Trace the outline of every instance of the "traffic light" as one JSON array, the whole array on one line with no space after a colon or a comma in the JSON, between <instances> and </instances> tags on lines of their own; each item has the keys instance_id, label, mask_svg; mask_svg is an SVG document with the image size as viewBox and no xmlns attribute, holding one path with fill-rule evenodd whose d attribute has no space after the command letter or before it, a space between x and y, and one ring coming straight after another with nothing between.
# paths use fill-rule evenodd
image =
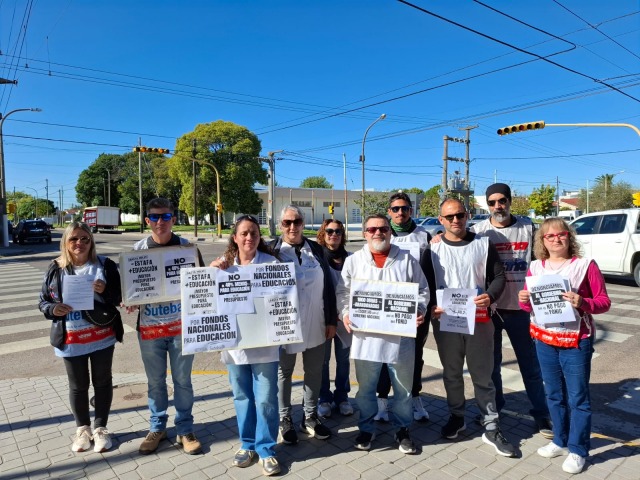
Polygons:
<instances>
[{"instance_id":1,"label":"traffic light","mask_svg":"<svg viewBox=\"0 0 640 480\"><path fill-rule=\"evenodd\" d=\"M133 148L134 153L135 152L147 152L152 153L169 154L170 150L169 149L141 146L137 146Z\"/></svg>"},{"instance_id":2,"label":"traffic light","mask_svg":"<svg viewBox=\"0 0 640 480\"><path fill-rule=\"evenodd\" d=\"M330 204L328 208L329 213L332 215L334 214L334 205L332 204Z\"/></svg>"},{"instance_id":3,"label":"traffic light","mask_svg":"<svg viewBox=\"0 0 640 480\"><path fill-rule=\"evenodd\" d=\"M7 205L8 213L15 214L16 212L16 204L14 203L8 203Z\"/></svg>"},{"instance_id":4,"label":"traffic light","mask_svg":"<svg viewBox=\"0 0 640 480\"><path fill-rule=\"evenodd\" d=\"M543 129L545 126L545 121L536 121L534 122L519 124L514 125L498 129L497 132L498 135L505 135L513 133L526 131Z\"/></svg>"},{"instance_id":5,"label":"traffic light","mask_svg":"<svg viewBox=\"0 0 640 480\"><path fill-rule=\"evenodd\" d=\"M633 200L633 204L636 206L640 206L640 192L635 192L637 193L632 194Z\"/></svg>"},{"instance_id":6,"label":"traffic light","mask_svg":"<svg viewBox=\"0 0 640 480\"><path fill-rule=\"evenodd\" d=\"M223 205L219 203L217 204L216 205L216 212L223 212Z\"/></svg>"}]
</instances>

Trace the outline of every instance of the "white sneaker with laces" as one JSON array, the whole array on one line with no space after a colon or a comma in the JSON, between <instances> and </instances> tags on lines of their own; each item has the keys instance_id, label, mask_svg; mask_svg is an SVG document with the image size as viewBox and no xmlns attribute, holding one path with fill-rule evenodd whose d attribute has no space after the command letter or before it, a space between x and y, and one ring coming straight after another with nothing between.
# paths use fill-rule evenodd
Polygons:
<instances>
[{"instance_id":1,"label":"white sneaker with laces","mask_svg":"<svg viewBox=\"0 0 640 480\"><path fill-rule=\"evenodd\" d=\"M538 455L547 458L553 458L564 455L568 455L568 449L558 446L554 442L550 442L550 443L542 447L537 450Z\"/></svg>"},{"instance_id":2,"label":"white sneaker with laces","mask_svg":"<svg viewBox=\"0 0 640 480\"><path fill-rule=\"evenodd\" d=\"M429 420L429 413L425 410L420 396L412 397L413 405L413 411L414 421L425 422Z\"/></svg>"},{"instance_id":3,"label":"white sneaker with laces","mask_svg":"<svg viewBox=\"0 0 640 480\"><path fill-rule=\"evenodd\" d=\"M352 406L348 400L344 401L339 404L339 408L340 414L344 416L348 416L353 415L354 411Z\"/></svg>"},{"instance_id":4,"label":"white sneaker with laces","mask_svg":"<svg viewBox=\"0 0 640 480\"><path fill-rule=\"evenodd\" d=\"M112 442L110 438L110 435L107 429L103 427L99 427L94 430L93 436L94 446L94 452L99 453L109 450L112 446Z\"/></svg>"},{"instance_id":5,"label":"white sneaker with laces","mask_svg":"<svg viewBox=\"0 0 640 480\"><path fill-rule=\"evenodd\" d=\"M377 398L378 413L374 417L374 421L381 421L388 422L389 420L387 409L388 407L388 399L382 398Z\"/></svg>"},{"instance_id":6,"label":"white sneaker with laces","mask_svg":"<svg viewBox=\"0 0 640 480\"><path fill-rule=\"evenodd\" d=\"M563 463L562 467L563 471L572 474L578 474L584 469L586 458L574 453L570 453Z\"/></svg>"},{"instance_id":7,"label":"white sneaker with laces","mask_svg":"<svg viewBox=\"0 0 640 480\"><path fill-rule=\"evenodd\" d=\"M323 402L318 405L317 411L319 416L327 418L331 416L332 412L332 410L331 403L327 402Z\"/></svg>"},{"instance_id":8,"label":"white sneaker with laces","mask_svg":"<svg viewBox=\"0 0 640 480\"><path fill-rule=\"evenodd\" d=\"M77 428L76 434L72 445L72 452L83 452L87 450L91 447L91 427L86 425Z\"/></svg>"}]
</instances>

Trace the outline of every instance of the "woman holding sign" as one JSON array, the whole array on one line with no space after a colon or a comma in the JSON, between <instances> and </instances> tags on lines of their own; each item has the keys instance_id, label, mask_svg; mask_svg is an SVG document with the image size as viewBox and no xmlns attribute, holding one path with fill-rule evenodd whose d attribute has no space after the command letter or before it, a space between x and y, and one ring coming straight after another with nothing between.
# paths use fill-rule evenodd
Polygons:
<instances>
[{"instance_id":1,"label":"woman holding sign","mask_svg":"<svg viewBox=\"0 0 640 480\"><path fill-rule=\"evenodd\" d=\"M116 314L111 324L101 326L91 322L86 310L75 309L72 305L80 294L88 293L93 300L118 307L121 300L120 276L116 264L107 257L97 256L94 240L89 227L85 223L73 222L63 232L60 247L61 255L52 262L45 276L40 297L39 308L46 318L52 321L50 337L56 356L63 358L69 381L69 397L77 428L71 451L81 452L89 449L93 439L95 452L107 451L112 445L109 433L106 428L112 401L112 375L111 370L115 342L122 341L124 331L120 315ZM65 276L91 276L89 281L73 295L69 281L65 290ZM92 435L89 408L89 383L93 384L95 396L95 410L94 429Z\"/></svg>"},{"instance_id":2,"label":"woman holding sign","mask_svg":"<svg viewBox=\"0 0 640 480\"><path fill-rule=\"evenodd\" d=\"M269 476L277 474L281 470L274 451L277 440L279 421L277 406L278 378L279 346L222 351L222 359L227 366L233 394L239 433L242 444L234 456L233 464L241 468L249 467L257 456L261 459L264 475ZM277 263L277 259L273 256L261 237L258 221L253 216L243 215L237 219L229 240L229 244L223 256L211 262L210 266L225 269L235 265Z\"/></svg>"},{"instance_id":3,"label":"woman holding sign","mask_svg":"<svg viewBox=\"0 0 640 480\"><path fill-rule=\"evenodd\" d=\"M559 275L568 281L569 288L561 297L572 306L576 321L559 323L544 323L533 314L532 296L526 288L518 293L521 309L531 313L530 335L536 340L536 349L542 373L553 429L554 437L551 443L538 449L538 454L546 459L569 454L562 466L564 471L573 474L581 473L590 449L591 412L589 382L595 332L593 315L608 312L611 303L607 293L604 279L596 263L592 260L580 257L580 248L574 230L561 218L550 218L545 220L536 234L534 249L536 260L531 263L527 276ZM526 284L531 284L534 279L529 279Z\"/></svg>"}]
</instances>

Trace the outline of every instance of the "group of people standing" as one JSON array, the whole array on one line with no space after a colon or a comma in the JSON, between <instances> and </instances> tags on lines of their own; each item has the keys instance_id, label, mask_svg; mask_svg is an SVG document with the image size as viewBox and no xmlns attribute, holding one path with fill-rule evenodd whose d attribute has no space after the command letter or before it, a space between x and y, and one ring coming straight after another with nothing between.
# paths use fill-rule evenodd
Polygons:
<instances>
[{"instance_id":1,"label":"group of people standing","mask_svg":"<svg viewBox=\"0 0 640 480\"><path fill-rule=\"evenodd\" d=\"M244 469L259 460L264 475L274 475L281 471L274 449L277 442L297 444L298 431L325 441L333 434L322 421L336 410L348 416L355 412L350 401L350 360L354 361L358 390L355 398L360 412L355 449L370 450L376 434L375 420L389 420L395 429L395 441L401 453L412 454L418 451L409 433L412 422L430 420L421 398L423 351L431 323L442 366L450 418L441 430L443 438L454 439L466 428L463 368L466 360L480 414L477 419L485 428L482 439L500 455L516 457L516 450L499 429L499 414L505 403L501 380L502 330L507 332L515 352L538 431L552 442L537 452L545 458L568 454L562 468L569 473L580 473L588 456L591 412L588 387L594 335L593 314L606 312L611 305L599 269L593 261L580 258L575 234L562 219L547 219L535 234L530 220L510 214L511 192L506 184L494 184L486 190L491 217L468 230L466 206L456 198L443 201L439 216L446 233L434 239L413 221L411 199L402 192L390 196L388 215L372 215L364 221L365 245L352 255L345 250L345 226L335 218L323 221L316 241L304 237L305 213L295 205L284 206L279 217L282 236L266 244L256 219L248 214L237 218L225 254L209 264L222 270L235 265L290 262L294 263L303 342L274 347L228 350L221 355L229 373L241 444L232 463ZM57 355L64 358L69 379L70 401L78 429L71 450L84 451L92 446L97 453L112 447L106 426L111 403L111 366L115 341L123 339L121 319L101 330L64 303L60 285L62 275L92 275L96 301L119 305L122 297L117 267L110 259L96 256L92 234L84 224L74 223L65 230L61 243L61 256L52 263L43 285L39 308L52 322L52 344ZM193 355L182 355L180 308L138 307L138 337L148 383L150 428L138 451L142 454L153 453L166 436L168 399L166 380L168 356L173 383L177 441L189 455L202 451L193 429L191 370ZM353 330L350 318L350 291L353 280L417 283L418 299L415 338ZM563 274L571 287L563 296L574 307L575 323L551 325L535 321L524 280L526 275ZM475 333L469 334L442 331L438 322L443 312L437 293L444 288L477 289ZM146 220L153 234L134 245L135 250L185 244L185 240L173 234L174 208L168 199L155 199L148 203ZM303 413L296 430L291 402L292 375L299 352L303 363ZM89 363L96 396L96 413L92 433L88 407ZM336 364L334 391L331 387L329 366L333 348ZM419 245L419 253L402 248L405 241ZM76 334L90 332L90 337Z\"/></svg>"}]
</instances>

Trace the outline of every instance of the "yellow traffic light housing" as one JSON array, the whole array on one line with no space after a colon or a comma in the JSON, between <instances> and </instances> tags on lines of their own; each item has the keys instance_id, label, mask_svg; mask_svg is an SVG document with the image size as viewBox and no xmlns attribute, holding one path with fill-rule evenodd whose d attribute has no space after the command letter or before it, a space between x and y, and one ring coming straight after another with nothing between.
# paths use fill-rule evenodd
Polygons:
<instances>
[{"instance_id":1,"label":"yellow traffic light housing","mask_svg":"<svg viewBox=\"0 0 640 480\"><path fill-rule=\"evenodd\" d=\"M640 192L635 192L637 193L632 194L633 200L633 204L636 206L640 206Z\"/></svg>"},{"instance_id":2,"label":"yellow traffic light housing","mask_svg":"<svg viewBox=\"0 0 640 480\"><path fill-rule=\"evenodd\" d=\"M329 213L332 215L334 214L334 205L332 204L330 204L328 208Z\"/></svg>"},{"instance_id":3,"label":"yellow traffic light housing","mask_svg":"<svg viewBox=\"0 0 640 480\"><path fill-rule=\"evenodd\" d=\"M151 147L141 146L137 146L133 148L134 153L135 152L148 152L152 153L169 154L170 150L168 149Z\"/></svg>"},{"instance_id":4,"label":"yellow traffic light housing","mask_svg":"<svg viewBox=\"0 0 640 480\"><path fill-rule=\"evenodd\" d=\"M532 130L537 130L542 129L546 126L544 121L536 121L532 122L514 125L498 129L497 132L498 135L505 135L520 132Z\"/></svg>"}]
</instances>

